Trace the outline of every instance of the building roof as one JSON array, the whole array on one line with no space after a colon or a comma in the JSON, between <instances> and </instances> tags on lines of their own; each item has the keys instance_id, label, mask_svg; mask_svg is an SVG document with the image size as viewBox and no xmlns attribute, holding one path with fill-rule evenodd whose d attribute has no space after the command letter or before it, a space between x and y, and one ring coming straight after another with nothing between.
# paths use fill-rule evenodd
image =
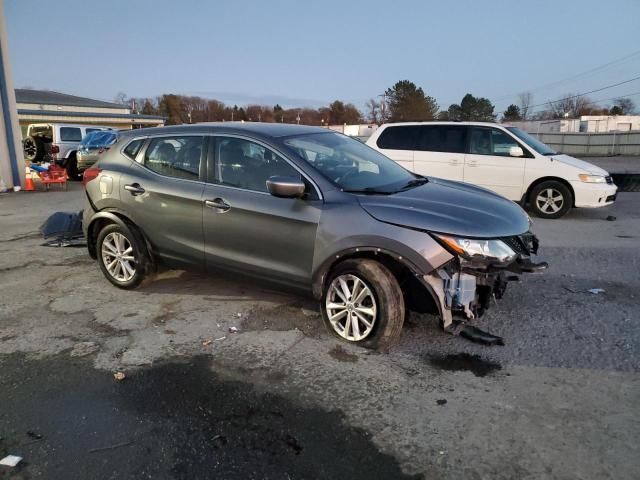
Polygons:
<instances>
[{"instance_id":1,"label":"building roof","mask_svg":"<svg viewBox=\"0 0 640 480\"><path fill-rule=\"evenodd\" d=\"M118 104L109 102L52 91L35 90L27 89L15 89L16 102L41 105L63 105L67 106L122 109L129 107L126 105Z\"/></svg>"},{"instance_id":2,"label":"building roof","mask_svg":"<svg viewBox=\"0 0 640 480\"><path fill-rule=\"evenodd\" d=\"M56 111L26 109L18 109L18 115L25 115L53 116L68 117L79 117L102 118L134 119L166 120L166 117L153 115L119 113L104 113L82 112Z\"/></svg>"}]
</instances>

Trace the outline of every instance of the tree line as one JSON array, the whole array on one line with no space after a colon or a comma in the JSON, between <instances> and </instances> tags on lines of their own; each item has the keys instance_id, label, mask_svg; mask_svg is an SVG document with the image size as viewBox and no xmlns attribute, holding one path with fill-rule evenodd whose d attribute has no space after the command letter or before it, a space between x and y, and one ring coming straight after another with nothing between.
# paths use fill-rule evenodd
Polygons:
<instances>
[{"instance_id":1,"label":"tree line","mask_svg":"<svg viewBox=\"0 0 640 480\"><path fill-rule=\"evenodd\" d=\"M353 103L336 100L324 107L316 108L305 107L297 108L284 108L278 104L273 106L254 104L244 106L226 105L219 100L175 94L163 94L157 97L130 98L122 92L117 95L115 101L132 107L134 113L165 116L167 125L206 122L229 121L279 122L321 126L329 125L356 124L366 122L374 123L440 120L467 121L492 121L541 120L578 117L582 115L625 115L635 112L635 104L629 98L617 98L611 108L600 107L586 96L569 94L560 99L541 105L534 105L533 95L529 92L518 94L518 102L510 105L500 114L495 111L495 105L487 98L474 96L468 92L458 104L451 104L445 109L441 109L434 98L426 94L422 88L408 80L400 80L378 97L369 99L365 105L365 112L361 112ZM534 110L542 105L542 109Z\"/></svg>"}]
</instances>

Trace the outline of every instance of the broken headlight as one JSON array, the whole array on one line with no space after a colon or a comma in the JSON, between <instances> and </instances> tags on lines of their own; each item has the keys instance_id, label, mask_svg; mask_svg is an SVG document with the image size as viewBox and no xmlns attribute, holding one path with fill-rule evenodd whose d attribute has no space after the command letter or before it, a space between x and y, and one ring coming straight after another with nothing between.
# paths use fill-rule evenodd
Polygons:
<instances>
[{"instance_id":1,"label":"broken headlight","mask_svg":"<svg viewBox=\"0 0 640 480\"><path fill-rule=\"evenodd\" d=\"M477 259L506 263L513 261L517 255L510 247L501 240L489 239L471 239L439 234L433 235L450 251L470 260Z\"/></svg>"}]
</instances>

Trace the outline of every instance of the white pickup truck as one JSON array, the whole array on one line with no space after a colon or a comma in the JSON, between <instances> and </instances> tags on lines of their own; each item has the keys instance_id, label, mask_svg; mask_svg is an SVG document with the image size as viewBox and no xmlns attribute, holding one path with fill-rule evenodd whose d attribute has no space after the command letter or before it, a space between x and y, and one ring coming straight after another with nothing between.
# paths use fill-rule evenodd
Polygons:
<instances>
[{"instance_id":1,"label":"white pickup truck","mask_svg":"<svg viewBox=\"0 0 640 480\"><path fill-rule=\"evenodd\" d=\"M102 126L67 124L59 124L44 123L28 125L27 134L23 141L24 159L30 162L36 162L45 161L54 162L65 168L70 179L75 180L81 180L81 175L78 170L76 154L80 143L86 134L94 131L107 130L112 128Z\"/></svg>"}]
</instances>

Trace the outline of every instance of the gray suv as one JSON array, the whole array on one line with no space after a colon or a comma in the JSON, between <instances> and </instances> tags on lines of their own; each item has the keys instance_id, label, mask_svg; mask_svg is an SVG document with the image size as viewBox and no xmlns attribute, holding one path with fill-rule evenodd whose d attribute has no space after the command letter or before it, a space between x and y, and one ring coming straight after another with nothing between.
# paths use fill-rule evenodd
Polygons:
<instances>
[{"instance_id":1,"label":"gray suv","mask_svg":"<svg viewBox=\"0 0 640 480\"><path fill-rule=\"evenodd\" d=\"M172 268L238 272L311 292L321 303L321 314L329 331L343 340L371 348L387 348L399 337L407 309L436 314L448 332L459 333L488 308L491 298L501 298L507 283L520 273L542 270L547 264L534 264L529 257L537 251L537 239L529 232L530 218L517 204L487 190L466 184L416 175L357 140L321 128L281 124L225 123L156 128L123 133L116 144L84 175L88 203L82 216L89 252L110 282L120 288L134 288L160 265Z\"/></svg>"}]
</instances>

